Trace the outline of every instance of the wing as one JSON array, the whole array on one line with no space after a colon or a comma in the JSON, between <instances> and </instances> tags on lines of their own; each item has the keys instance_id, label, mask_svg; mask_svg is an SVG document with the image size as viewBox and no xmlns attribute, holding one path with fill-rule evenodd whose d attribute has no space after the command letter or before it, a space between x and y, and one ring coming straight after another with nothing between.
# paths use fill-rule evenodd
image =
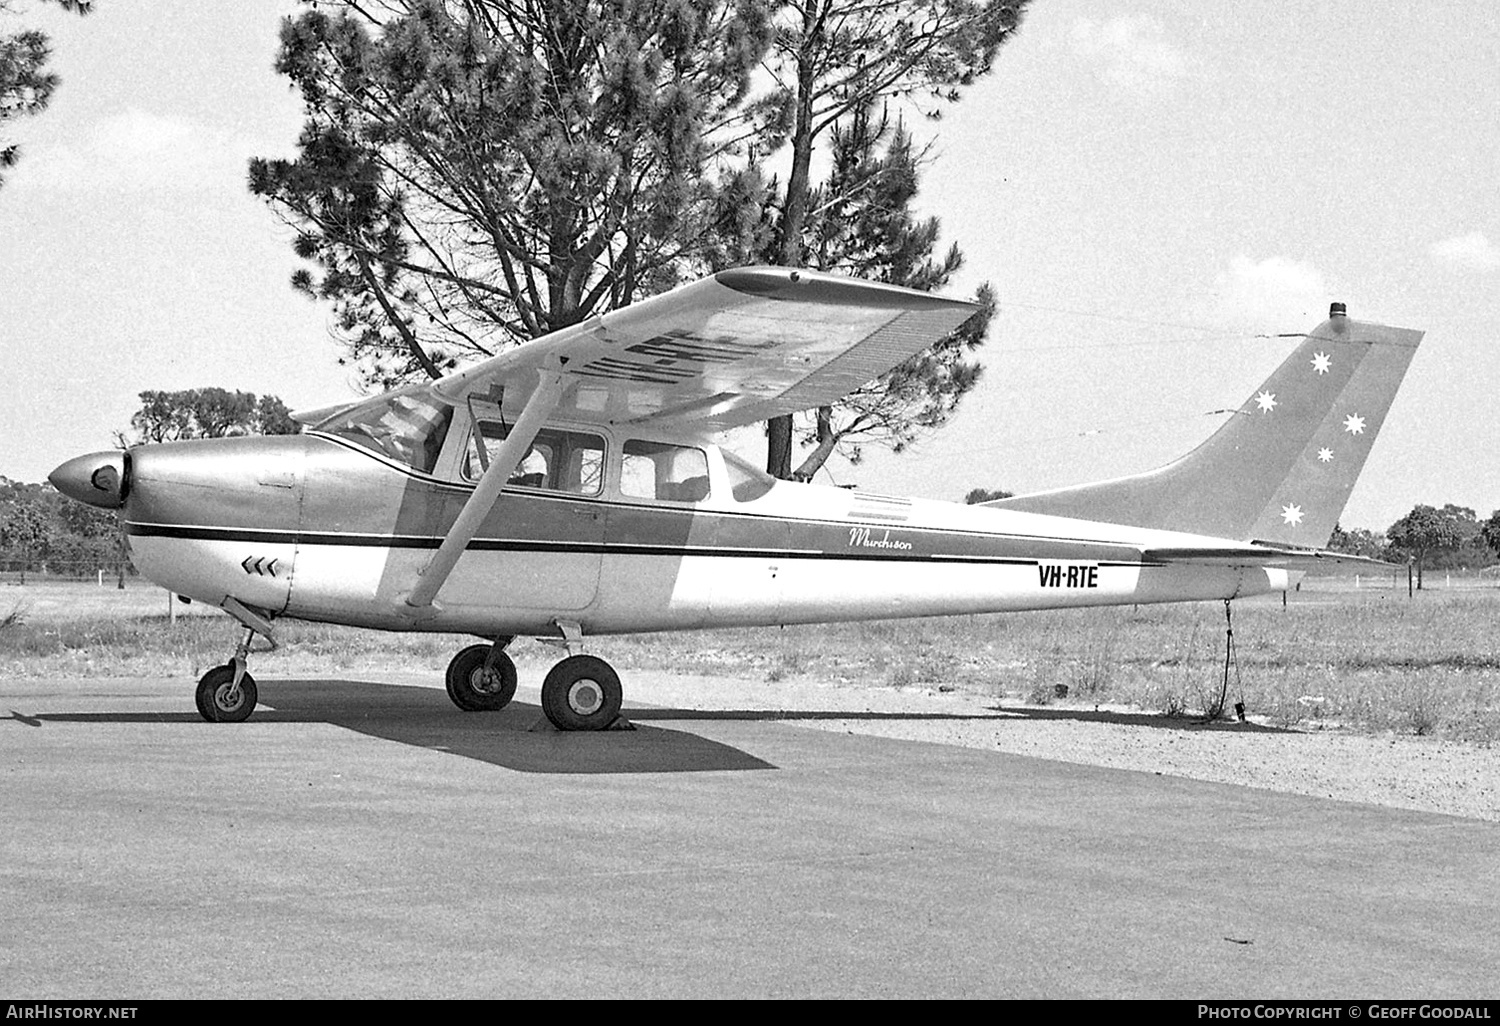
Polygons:
<instances>
[{"instance_id":1,"label":"wing","mask_svg":"<svg viewBox=\"0 0 1500 1026\"><path fill-rule=\"evenodd\" d=\"M685 422L712 432L831 403L940 340L974 314L977 305L902 288L803 270L757 267L729 270L528 343L438 380L433 388L448 401L460 402L472 395L503 393L506 407L523 404L541 371L561 371L572 383L556 412L570 419L610 423Z\"/></svg>"}]
</instances>

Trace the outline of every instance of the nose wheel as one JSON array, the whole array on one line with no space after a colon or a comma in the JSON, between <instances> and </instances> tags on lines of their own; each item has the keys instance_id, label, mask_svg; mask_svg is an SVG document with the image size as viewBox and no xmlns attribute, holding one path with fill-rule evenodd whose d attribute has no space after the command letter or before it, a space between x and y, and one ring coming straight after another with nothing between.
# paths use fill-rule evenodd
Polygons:
<instances>
[{"instance_id":1,"label":"nose wheel","mask_svg":"<svg viewBox=\"0 0 1500 1026\"><path fill-rule=\"evenodd\" d=\"M259 701L255 679L244 668L243 659L210 669L200 680L195 693L196 706L201 716L209 722L242 722L250 716Z\"/></svg>"},{"instance_id":2,"label":"nose wheel","mask_svg":"<svg viewBox=\"0 0 1500 1026\"><path fill-rule=\"evenodd\" d=\"M549 721L560 730L604 730L610 728L619 718L623 695L619 677L608 663L596 657L585 655L571 655L554 666L544 680L541 691L542 708Z\"/></svg>"},{"instance_id":3,"label":"nose wheel","mask_svg":"<svg viewBox=\"0 0 1500 1026\"><path fill-rule=\"evenodd\" d=\"M241 722L249 718L259 701L255 679L245 670L255 634L260 633L270 642L270 650L277 648L269 621L262 614L252 611L233 598L226 598L222 607L245 626L245 632L230 661L210 670L201 677L195 693L196 706L201 716L209 722Z\"/></svg>"}]
</instances>

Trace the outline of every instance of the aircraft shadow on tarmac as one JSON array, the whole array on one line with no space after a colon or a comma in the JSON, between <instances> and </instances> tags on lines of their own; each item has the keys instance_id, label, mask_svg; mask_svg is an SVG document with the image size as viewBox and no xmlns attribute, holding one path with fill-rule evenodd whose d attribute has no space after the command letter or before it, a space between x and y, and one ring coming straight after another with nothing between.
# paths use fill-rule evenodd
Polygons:
<instances>
[{"instance_id":1,"label":"aircraft shadow on tarmac","mask_svg":"<svg viewBox=\"0 0 1500 1026\"><path fill-rule=\"evenodd\" d=\"M1208 721L1196 716L1173 716L1152 712L1123 712L1115 710L1093 710L1077 708L1004 706L996 705L988 707L1005 717L1034 720L1066 720L1148 727L1169 730L1202 730L1262 734L1293 734L1301 731L1250 722L1227 720Z\"/></svg>"},{"instance_id":2,"label":"aircraft shadow on tarmac","mask_svg":"<svg viewBox=\"0 0 1500 1026\"><path fill-rule=\"evenodd\" d=\"M827 710L704 710L640 707L625 710L636 730L599 733L561 733L550 727L538 706L517 700L497 712L465 713L455 708L442 691L429 688L350 680L282 680L258 682L262 706L254 715L253 723L327 723L369 736L531 773L590 774L767 770L776 766L737 748L684 730L650 726L651 722L864 720L869 721L1057 719L1141 725L1167 729L1210 729L1265 733L1287 732L1262 725L1221 722L1213 724L1156 714L1057 708L993 707L993 714L969 714ZM236 725L211 725L189 712L21 713L11 710L11 718L34 728L47 722L178 723L214 730L236 730Z\"/></svg>"},{"instance_id":3,"label":"aircraft shadow on tarmac","mask_svg":"<svg viewBox=\"0 0 1500 1026\"><path fill-rule=\"evenodd\" d=\"M261 704L250 723L327 723L370 736L501 766L523 772L568 774L772 770L775 765L734 747L684 730L647 725L654 721L734 721L1004 719L1000 716L929 713L775 710L701 710L643 707L627 708L626 714L636 730L570 734L552 729L537 705L517 700L497 712L465 713L455 708L444 693L435 689L350 680L261 680L258 685ZM235 725L209 725L192 712L11 713L11 718L34 728L45 723L177 723L215 730L235 730Z\"/></svg>"},{"instance_id":4,"label":"aircraft shadow on tarmac","mask_svg":"<svg viewBox=\"0 0 1500 1026\"><path fill-rule=\"evenodd\" d=\"M731 746L679 730L650 727L600 733L559 733L548 724L539 706L517 700L496 712L466 713L454 707L444 692L428 688L349 680L263 680L258 682L260 705L249 723L327 723L370 736L501 766L521 772L573 774L773 770L776 766ZM194 713L105 712L12 714L12 718L33 726L47 722L182 723L217 730L235 730L239 725L209 725Z\"/></svg>"},{"instance_id":5,"label":"aircraft shadow on tarmac","mask_svg":"<svg viewBox=\"0 0 1500 1026\"><path fill-rule=\"evenodd\" d=\"M787 710L783 709L743 710L705 710L658 707L627 709L631 721L661 720L738 721L942 721L1004 720L1011 717L1004 715L945 713L860 711L838 710Z\"/></svg>"}]
</instances>

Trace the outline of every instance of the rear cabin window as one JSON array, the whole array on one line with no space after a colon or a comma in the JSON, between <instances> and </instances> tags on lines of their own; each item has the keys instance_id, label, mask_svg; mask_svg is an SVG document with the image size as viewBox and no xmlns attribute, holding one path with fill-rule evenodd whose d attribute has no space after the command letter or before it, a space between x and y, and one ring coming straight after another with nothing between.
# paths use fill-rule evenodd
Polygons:
<instances>
[{"instance_id":1,"label":"rear cabin window","mask_svg":"<svg viewBox=\"0 0 1500 1026\"><path fill-rule=\"evenodd\" d=\"M598 495L602 488L605 447L602 438L581 432L543 428L537 435L529 451L509 477L507 484L584 495ZM509 426L496 422L480 422L480 432L484 441L484 454L480 452L478 441L471 433L462 469L467 480L478 480L510 430Z\"/></svg>"},{"instance_id":2,"label":"rear cabin window","mask_svg":"<svg viewBox=\"0 0 1500 1026\"><path fill-rule=\"evenodd\" d=\"M706 454L700 449L665 443L632 440L625 443L622 452L621 494L628 497L678 502L697 502L706 499L710 493Z\"/></svg>"},{"instance_id":3,"label":"rear cabin window","mask_svg":"<svg viewBox=\"0 0 1500 1026\"><path fill-rule=\"evenodd\" d=\"M424 385L386 395L341 412L314 426L313 430L328 433L349 440L422 472L432 473L452 421L452 407L431 395Z\"/></svg>"}]
</instances>

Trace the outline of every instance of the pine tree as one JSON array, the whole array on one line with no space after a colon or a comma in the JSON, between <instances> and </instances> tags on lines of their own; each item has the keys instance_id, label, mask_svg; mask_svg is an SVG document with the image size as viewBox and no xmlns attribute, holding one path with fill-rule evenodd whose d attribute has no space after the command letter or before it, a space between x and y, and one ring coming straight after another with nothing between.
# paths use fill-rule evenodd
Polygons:
<instances>
[{"instance_id":1,"label":"pine tree","mask_svg":"<svg viewBox=\"0 0 1500 1026\"><path fill-rule=\"evenodd\" d=\"M372 6L346 0L287 20L277 64L301 92L307 117L296 160L253 160L250 187L297 229L296 253L311 264L292 276L296 288L332 304L347 353L367 383L384 387L565 327L712 270L754 261L806 267L820 221L812 200L812 154L853 121L893 98L933 115L991 67L1000 46L1015 32L1028 0L912 0L851 4L829 0L680 0L601 5L584 0L395 0ZM818 413L811 436L855 452L861 438L901 448L921 430L942 423L977 379L978 365L962 357L983 338L983 316L972 331L886 377L887 402L862 393L845 417L838 406ZM929 258L937 230L907 213L883 226L906 234L909 258L891 248L886 280L941 286L957 271L961 257ZM770 453L773 472L790 477L791 419L777 418ZM787 178L767 178L767 161L790 157ZM820 187L819 202L841 201L831 180ZM909 152L885 158L920 163Z\"/></svg>"},{"instance_id":2,"label":"pine tree","mask_svg":"<svg viewBox=\"0 0 1500 1026\"><path fill-rule=\"evenodd\" d=\"M854 110L831 132L832 165L826 182L810 192L803 246L809 266L925 291L944 287L963 264L958 246L951 246L940 261L932 258L940 232L937 218L919 220L910 207L916 195L921 161L906 130L883 109L877 114L869 104ZM792 475L806 481L840 448L852 462L859 462L863 444L876 443L899 453L925 431L942 426L980 379L981 366L968 356L983 343L995 307L989 288L980 290L981 310L955 332L832 405L817 409L803 437L813 448Z\"/></svg>"},{"instance_id":3,"label":"pine tree","mask_svg":"<svg viewBox=\"0 0 1500 1026\"><path fill-rule=\"evenodd\" d=\"M333 304L348 353L368 382L384 386L420 373L435 377L462 356L484 355L666 289L737 248L735 236L758 223L756 169L727 165L740 144L725 131L770 40L770 0L684 0L604 5L575 0L534 3L517 0L397 0L376 8L350 2L337 17L314 9L284 24L277 67L300 89L307 116L296 160L253 160L250 186L297 228L296 253L317 267L294 275L295 287Z\"/></svg>"},{"instance_id":4,"label":"pine tree","mask_svg":"<svg viewBox=\"0 0 1500 1026\"><path fill-rule=\"evenodd\" d=\"M46 69L52 51L48 37L38 30L23 30L10 34L0 34L0 124L18 117L36 114L46 107L59 82L58 75ZM18 144L8 143L0 137L0 186L4 183L4 170L15 165L21 152ZM64 10L79 14L86 14L92 9L92 0L51 0ZM15 5L9 0L0 0L0 14L11 14Z\"/></svg>"},{"instance_id":5,"label":"pine tree","mask_svg":"<svg viewBox=\"0 0 1500 1026\"><path fill-rule=\"evenodd\" d=\"M776 239L768 254L772 263L804 267L807 260L804 225L812 208L812 159L821 138L853 113L892 98L914 105L931 117L940 117L942 105L958 100L962 89L990 71L1001 46L1016 33L1029 0L876 0L852 4L841 0L791 0L780 9L774 46L766 61L775 85L746 110L756 123L765 153L789 144L791 167L775 203L779 211ZM783 416L768 423L768 472L780 478L792 477L792 418Z\"/></svg>"}]
</instances>

